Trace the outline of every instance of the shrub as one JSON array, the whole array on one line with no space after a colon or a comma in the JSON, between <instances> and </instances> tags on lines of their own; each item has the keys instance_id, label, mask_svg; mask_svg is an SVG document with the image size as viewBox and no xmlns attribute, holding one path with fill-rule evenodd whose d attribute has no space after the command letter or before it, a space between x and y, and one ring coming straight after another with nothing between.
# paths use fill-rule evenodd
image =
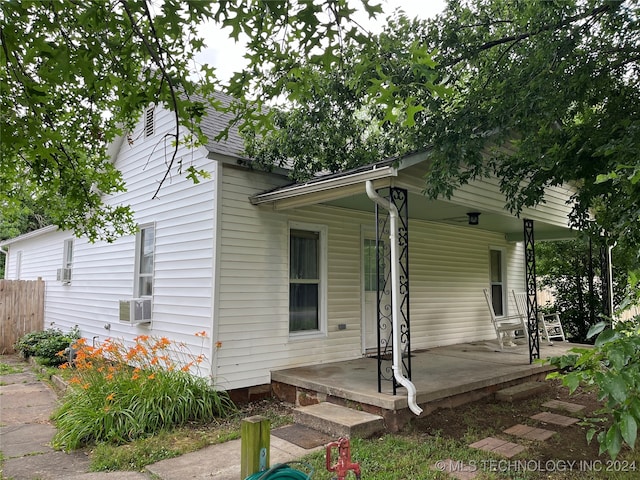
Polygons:
<instances>
[{"instance_id":1,"label":"shrub","mask_svg":"<svg viewBox=\"0 0 640 480\"><path fill-rule=\"evenodd\" d=\"M66 334L57 328L52 328L42 331L28 333L22 337L16 342L15 347L22 354L24 358L28 358L32 356L40 358L45 365L59 365L65 363L66 359L63 352L75 341L79 339L79 332L76 326L71 332Z\"/></svg>"},{"instance_id":2,"label":"shrub","mask_svg":"<svg viewBox=\"0 0 640 480\"><path fill-rule=\"evenodd\" d=\"M581 385L595 387L598 392L598 397L604 404L603 408L596 412L594 417L586 420L591 426L586 435L589 442L596 436L600 446L600 453L608 452L613 461L626 443L632 450L636 447L638 425L640 425L640 318L637 317L631 321L620 323L613 329L607 328L605 321L590 328L589 337L597 336L594 348L573 348L568 355L549 359L552 364L564 373L549 374L552 378L559 377L572 393Z\"/></svg>"},{"instance_id":3,"label":"shrub","mask_svg":"<svg viewBox=\"0 0 640 480\"><path fill-rule=\"evenodd\" d=\"M77 351L75 358L76 375L72 378L62 404L53 416L58 430L51 443L57 448L75 449L91 443L106 442L121 444L190 422L203 422L224 416L236 409L226 393L214 389L208 379L191 374L204 359L203 355L195 356L190 354L184 344L174 343L165 338L138 336L133 346L127 348L122 340L107 339L98 348L90 347L80 340L74 347Z\"/></svg>"}]
</instances>

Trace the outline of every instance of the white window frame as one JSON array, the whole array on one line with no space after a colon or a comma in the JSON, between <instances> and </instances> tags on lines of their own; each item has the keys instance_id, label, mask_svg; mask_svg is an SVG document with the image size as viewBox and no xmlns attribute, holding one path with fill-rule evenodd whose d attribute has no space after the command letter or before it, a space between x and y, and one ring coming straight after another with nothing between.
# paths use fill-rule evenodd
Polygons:
<instances>
[{"instance_id":1,"label":"white window frame","mask_svg":"<svg viewBox=\"0 0 640 480\"><path fill-rule=\"evenodd\" d=\"M287 285L289 286L291 282L290 276L291 248L291 230L300 230L314 232L319 234L318 263L319 274L318 311L318 330L313 330L299 331L293 332L289 330L289 339L305 339L322 337L326 336L327 328L327 290L328 278L327 274L328 266L328 227L324 225L299 222L289 222L287 233ZM289 295L290 287L287 290L287 312L289 312ZM288 325L289 323L289 313L287 318Z\"/></svg>"},{"instance_id":2,"label":"white window frame","mask_svg":"<svg viewBox=\"0 0 640 480\"><path fill-rule=\"evenodd\" d=\"M155 285L155 261L156 239L156 226L154 222L150 223L139 225L137 235L136 233L135 248L135 259L134 282L134 298L152 298ZM152 229L154 234L153 245L153 263L152 272L149 274L140 274L142 250L142 232L147 229ZM151 276L151 288L152 292L151 295L142 295L139 286L141 276Z\"/></svg>"},{"instance_id":3,"label":"white window frame","mask_svg":"<svg viewBox=\"0 0 640 480\"><path fill-rule=\"evenodd\" d=\"M502 295L502 314L498 315L496 311L496 317L499 318L508 316L507 275L506 247L489 246L489 277L490 291L493 292L494 285L501 285ZM496 251L500 253L501 282L492 282L492 261L491 256L493 251Z\"/></svg>"},{"instance_id":4,"label":"white window frame","mask_svg":"<svg viewBox=\"0 0 640 480\"><path fill-rule=\"evenodd\" d=\"M62 267L71 269L73 266L74 244L74 239L65 239L63 246L63 260Z\"/></svg>"}]
</instances>

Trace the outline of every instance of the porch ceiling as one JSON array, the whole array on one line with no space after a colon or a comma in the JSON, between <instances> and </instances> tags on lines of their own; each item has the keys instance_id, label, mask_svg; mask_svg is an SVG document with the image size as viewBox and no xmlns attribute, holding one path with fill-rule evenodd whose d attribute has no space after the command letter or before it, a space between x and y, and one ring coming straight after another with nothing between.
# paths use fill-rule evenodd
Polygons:
<instances>
[{"instance_id":1,"label":"porch ceiling","mask_svg":"<svg viewBox=\"0 0 640 480\"><path fill-rule=\"evenodd\" d=\"M523 241L523 223L521 218L514 217L506 211L502 213L487 212L444 200L432 200L423 195L409 192L408 208L409 220L414 219L449 224L463 227L503 233L508 241ZM373 202L364 193L351 196L323 202L326 205L374 213L375 209ZM577 232L568 229L538 221L535 221L535 239L540 240L553 240L573 238ZM480 211L479 224L474 226L469 225L467 212Z\"/></svg>"}]
</instances>

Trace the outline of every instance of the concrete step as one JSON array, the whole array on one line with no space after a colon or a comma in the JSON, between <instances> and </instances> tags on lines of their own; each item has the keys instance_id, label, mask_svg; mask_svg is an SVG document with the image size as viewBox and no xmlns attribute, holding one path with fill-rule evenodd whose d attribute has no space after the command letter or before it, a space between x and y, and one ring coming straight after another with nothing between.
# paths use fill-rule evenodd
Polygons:
<instances>
[{"instance_id":1,"label":"concrete step","mask_svg":"<svg viewBox=\"0 0 640 480\"><path fill-rule=\"evenodd\" d=\"M307 406L298 407L293 411L293 415L295 422L316 430L338 437L346 436L350 438L352 437L367 438L384 429L384 419L380 416L361 411L356 410L326 402L316 404Z\"/></svg>"},{"instance_id":2,"label":"concrete step","mask_svg":"<svg viewBox=\"0 0 640 480\"><path fill-rule=\"evenodd\" d=\"M526 382L497 391L495 395L496 400L512 402L533 396L547 389L547 384L543 382Z\"/></svg>"}]
</instances>

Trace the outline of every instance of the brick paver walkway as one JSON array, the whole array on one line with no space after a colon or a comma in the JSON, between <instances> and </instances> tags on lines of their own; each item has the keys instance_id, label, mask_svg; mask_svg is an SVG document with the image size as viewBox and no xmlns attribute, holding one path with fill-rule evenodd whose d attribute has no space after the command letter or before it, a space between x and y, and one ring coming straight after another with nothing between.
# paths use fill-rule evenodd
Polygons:
<instances>
[{"instance_id":1,"label":"brick paver walkway","mask_svg":"<svg viewBox=\"0 0 640 480\"><path fill-rule=\"evenodd\" d=\"M470 445L469 446L473 448L479 449L484 451L496 453L505 457L510 458L525 450L524 446L494 437L488 437Z\"/></svg>"},{"instance_id":2,"label":"brick paver walkway","mask_svg":"<svg viewBox=\"0 0 640 480\"><path fill-rule=\"evenodd\" d=\"M538 428L520 424L518 424L508 429L504 430L504 433L531 440L544 441L550 438L556 432L549 430Z\"/></svg>"},{"instance_id":3,"label":"brick paver walkway","mask_svg":"<svg viewBox=\"0 0 640 480\"><path fill-rule=\"evenodd\" d=\"M524 446L494 437L488 437L469 445L470 447L497 454L510 458L525 450ZM557 432L521 424L517 424L503 431L506 434L529 440L546 441ZM450 460L443 460L449 464L439 462L434 468L448 473L453 477L460 480L473 480L478 472L470 467L466 469L464 464ZM578 422L578 418L547 412L542 412L530 417L535 420L546 423L567 427ZM543 406L551 409L562 410L572 413L576 413L586 409L583 405L555 400L544 402Z\"/></svg>"},{"instance_id":4,"label":"brick paver walkway","mask_svg":"<svg viewBox=\"0 0 640 480\"><path fill-rule=\"evenodd\" d=\"M579 419L562 415L552 413L548 412L544 412L531 416L530 418L543 422L557 425L561 426L566 427L578 422Z\"/></svg>"},{"instance_id":5,"label":"brick paver walkway","mask_svg":"<svg viewBox=\"0 0 640 480\"><path fill-rule=\"evenodd\" d=\"M583 405L557 400L551 400L541 405L545 407L559 410L563 410L568 412L575 413L579 412L587 408Z\"/></svg>"}]
</instances>

